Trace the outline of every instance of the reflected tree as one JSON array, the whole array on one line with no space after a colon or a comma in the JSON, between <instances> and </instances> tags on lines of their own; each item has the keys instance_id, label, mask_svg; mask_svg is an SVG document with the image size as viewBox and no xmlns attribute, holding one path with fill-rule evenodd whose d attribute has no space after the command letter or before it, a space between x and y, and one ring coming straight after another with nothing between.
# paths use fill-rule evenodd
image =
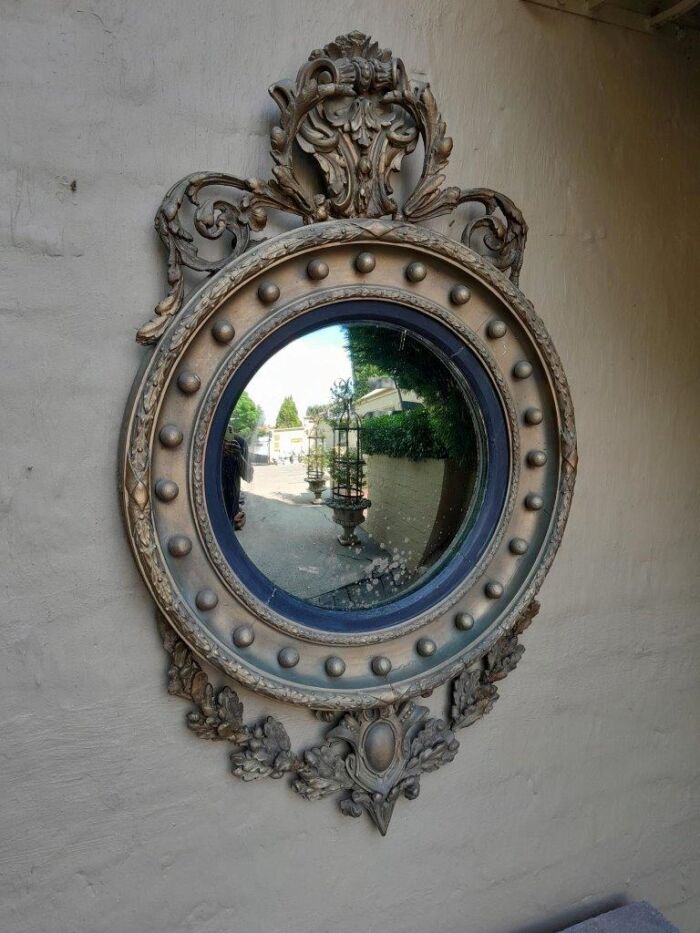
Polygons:
<instances>
[{"instance_id":1,"label":"reflected tree","mask_svg":"<svg viewBox=\"0 0 700 933\"><path fill-rule=\"evenodd\" d=\"M290 395L284 398L281 404L277 417L275 425L276 428L287 428L302 427L302 422L295 403L292 396Z\"/></svg>"},{"instance_id":2,"label":"reflected tree","mask_svg":"<svg viewBox=\"0 0 700 933\"><path fill-rule=\"evenodd\" d=\"M255 431L264 421L264 411L255 402L245 390L241 395L232 413L229 423L229 434L239 435L249 442Z\"/></svg>"}]
</instances>

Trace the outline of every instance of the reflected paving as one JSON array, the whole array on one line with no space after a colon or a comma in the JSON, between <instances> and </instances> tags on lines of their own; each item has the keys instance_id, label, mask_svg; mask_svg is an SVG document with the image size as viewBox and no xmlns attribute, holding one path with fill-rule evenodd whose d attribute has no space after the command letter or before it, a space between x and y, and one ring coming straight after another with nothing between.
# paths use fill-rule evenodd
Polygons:
<instances>
[{"instance_id":1,"label":"reflected paving","mask_svg":"<svg viewBox=\"0 0 700 933\"><path fill-rule=\"evenodd\" d=\"M356 531L361 544L352 548L343 547L337 541L335 526L329 509L308 507L314 499L306 483L306 468L304 463L255 465L252 483L243 483L247 520L245 528L238 532L240 542L251 560L281 588L294 592L311 603L328 608L347 608L370 605L393 597L416 576L406 570L404 561L379 545L361 527ZM330 579L337 585L332 589L327 588ZM323 498L330 494L327 488Z\"/></svg>"}]
</instances>

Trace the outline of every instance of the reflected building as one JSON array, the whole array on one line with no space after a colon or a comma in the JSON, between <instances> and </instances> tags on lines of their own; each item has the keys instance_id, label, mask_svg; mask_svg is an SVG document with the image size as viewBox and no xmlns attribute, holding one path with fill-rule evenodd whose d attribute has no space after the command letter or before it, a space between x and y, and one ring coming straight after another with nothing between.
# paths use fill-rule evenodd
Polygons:
<instances>
[{"instance_id":1,"label":"reflected building","mask_svg":"<svg viewBox=\"0 0 700 933\"><path fill-rule=\"evenodd\" d=\"M415 392L408 390L399 390L392 380L375 380L381 383L358 399L354 403L355 410L360 417L371 417L383 414L389 414L414 409L422 406L422 401Z\"/></svg>"},{"instance_id":2,"label":"reflected building","mask_svg":"<svg viewBox=\"0 0 700 933\"><path fill-rule=\"evenodd\" d=\"M303 426L288 428L274 428L270 429L271 440L270 445L270 455L272 463L286 462L293 460L299 460L304 456L307 440L307 429Z\"/></svg>"}]
</instances>

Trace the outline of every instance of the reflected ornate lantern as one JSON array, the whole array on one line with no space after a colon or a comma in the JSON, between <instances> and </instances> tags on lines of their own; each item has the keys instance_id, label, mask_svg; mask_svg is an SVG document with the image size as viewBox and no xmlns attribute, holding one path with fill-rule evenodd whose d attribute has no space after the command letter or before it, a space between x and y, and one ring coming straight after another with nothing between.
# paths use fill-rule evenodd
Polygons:
<instances>
[{"instance_id":1,"label":"reflected ornate lantern","mask_svg":"<svg viewBox=\"0 0 700 933\"><path fill-rule=\"evenodd\" d=\"M325 448L325 438L320 429L320 420L315 420L308 436L307 453L307 464L306 481L310 490L314 495L313 504L321 504L322 493L326 485L325 467L326 463Z\"/></svg>"},{"instance_id":2,"label":"reflected ornate lantern","mask_svg":"<svg viewBox=\"0 0 700 933\"><path fill-rule=\"evenodd\" d=\"M342 527L343 531L338 537L339 543L345 547L361 543L354 532L356 527L365 521L364 511L372 504L364 495L365 475L365 462L362 455L361 436L361 421L353 407L353 380L337 380L331 391L335 401L334 408L335 418L333 428L333 448L330 454L330 471L332 484L331 497L327 503L333 510L333 520Z\"/></svg>"}]
</instances>

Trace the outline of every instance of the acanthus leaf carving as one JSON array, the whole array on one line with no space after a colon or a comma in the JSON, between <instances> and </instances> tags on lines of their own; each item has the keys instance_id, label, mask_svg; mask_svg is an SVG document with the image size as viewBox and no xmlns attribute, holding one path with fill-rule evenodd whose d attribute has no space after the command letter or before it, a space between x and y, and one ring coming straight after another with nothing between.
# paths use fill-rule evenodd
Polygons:
<instances>
[{"instance_id":1,"label":"acanthus leaf carving","mask_svg":"<svg viewBox=\"0 0 700 933\"><path fill-rule=\"evenodd\" d=\"M343 755L339 752L337 743L327 743L327 744L309 749L304 752L302 762L294 782L294 789L304 798L310 800L317 800L336 793L342 790L352 790L352 781L346 769Z\"/></svg>"},{"instance_id":2,"label":"acanthus leaf carving","mask_svg":"<svg viewBox=\"0 0 700 933\"><path fill-rule=\"evenodd\" d=\"M277 779L288 773L297 769L299 764L298 760L291 751L291 742L284 726L278 720L268 716L264 721L248 729L245 747L231 754L232 772L235 776L245 781L266 777Z\"/></svg>"}]
</instances>

